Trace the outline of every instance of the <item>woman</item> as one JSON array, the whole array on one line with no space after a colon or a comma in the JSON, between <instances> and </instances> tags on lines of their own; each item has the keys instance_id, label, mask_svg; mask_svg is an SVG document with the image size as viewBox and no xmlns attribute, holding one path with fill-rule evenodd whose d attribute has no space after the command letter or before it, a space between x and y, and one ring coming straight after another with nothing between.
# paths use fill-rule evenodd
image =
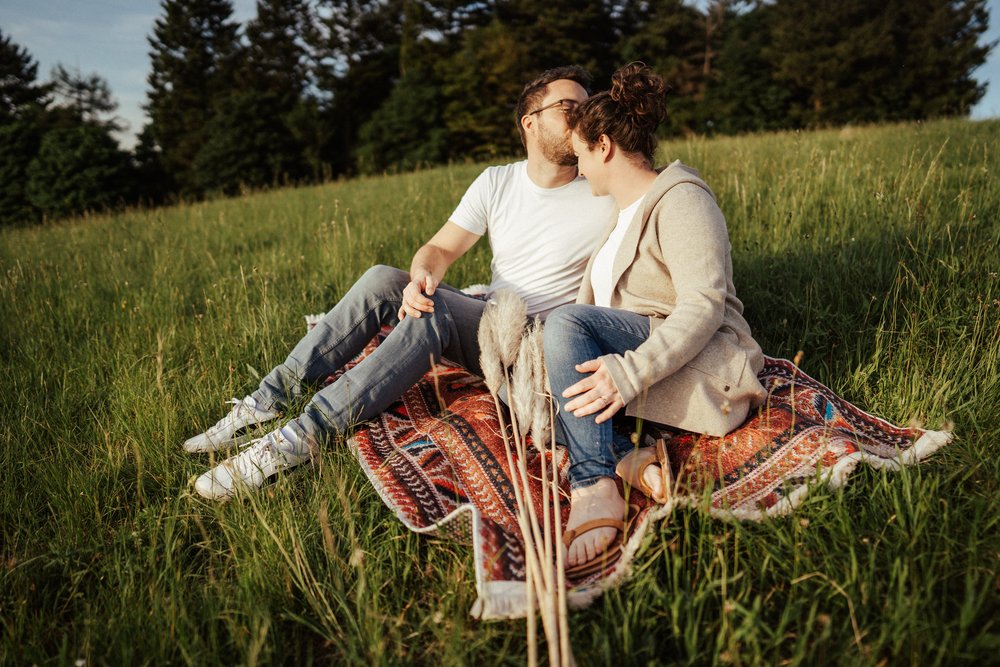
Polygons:
<instances>
[{"instance_id":1,"label":"woman","mask_svg":"<svg viewBox=\"0 0 1000 667\"><path fill-rule=\"evenodd\" d=\"M619 555L627 510L614 482L616 466L623 479L658 502L667 502L669 470L662 448L659 458L652 448L637 449L623 438L614 439L611 417L626 415L718 437L736 428L765 393L756 376L763 364L761 349L752 337L733 287L729 240L725 221L708 186L690 169L676 161L660 171L653 168L657 126L666 117L663 79L641 64L631 64L614 73L611 89L581 103L569 121L580 173L588 179L594 195L613 195L619 209L618 220L590 260L576 304L562 307L550 314L545 325L545 358L553 392L559 396L559 418L570 451L571 511L565 536L570 576L579 577L600 569Z\"/></svg>"}]
</instances>

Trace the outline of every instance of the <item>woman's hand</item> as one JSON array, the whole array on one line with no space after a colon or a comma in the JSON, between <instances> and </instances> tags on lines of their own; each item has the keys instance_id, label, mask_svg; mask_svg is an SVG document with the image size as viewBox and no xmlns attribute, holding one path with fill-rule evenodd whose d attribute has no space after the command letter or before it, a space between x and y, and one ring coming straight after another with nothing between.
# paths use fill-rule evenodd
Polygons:
<instances>
[{"instance_id":1,"label":"woman's hand","mask_svg":"<svg viewBox=\"0 0 1000 667\"><path fill-rule=\"evenodd\" d=\"M567 388L561 395L565 398L574 398L565 405L565 409L572 412L577 418L601 412L594 420L598 424L608 420L625 405L605 363L599 359L594 359L576 365L575 369L581 373L590 373L590 375Z\"/></svg>"}]
</instances>

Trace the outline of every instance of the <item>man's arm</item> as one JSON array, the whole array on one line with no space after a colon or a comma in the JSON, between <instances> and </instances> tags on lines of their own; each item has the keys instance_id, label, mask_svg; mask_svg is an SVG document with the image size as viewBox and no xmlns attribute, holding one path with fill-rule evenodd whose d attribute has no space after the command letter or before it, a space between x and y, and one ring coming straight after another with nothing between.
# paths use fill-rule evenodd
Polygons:
<instances>
[{"instance_id":1,"label":"man's arm","mask_svg":"<svg viewBox=\"0 0 1000 667\"><path fill-rule=\"evenodd\" d=\"M398 314L400 319L408 315L419 318L423 312L429 313L433 312L433 301L427 297L432 296L451 264L469 250L481 236L467 230L449 220L432 238L415 253L410 266L410 282L403 290L404 302Z\"/></svg>"}]
</instances>

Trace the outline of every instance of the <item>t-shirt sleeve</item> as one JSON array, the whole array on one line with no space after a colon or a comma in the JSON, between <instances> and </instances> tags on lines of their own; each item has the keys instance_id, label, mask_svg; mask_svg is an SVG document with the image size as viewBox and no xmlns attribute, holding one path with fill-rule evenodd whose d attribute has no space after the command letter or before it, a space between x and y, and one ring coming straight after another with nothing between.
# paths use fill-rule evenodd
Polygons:
<instances>
[{"instance_id":1,"label":"t-shirt sleeve","mask_svg":"<svg viewBox=\"0 0 1000 667\"><path fill-rule=\"evenodd\" d=\"M468 231L481 236L487 233L489 215L488 217L491 183L489 168L480 174L467 190L449 220Z\"/></svg>"}]
</instances>

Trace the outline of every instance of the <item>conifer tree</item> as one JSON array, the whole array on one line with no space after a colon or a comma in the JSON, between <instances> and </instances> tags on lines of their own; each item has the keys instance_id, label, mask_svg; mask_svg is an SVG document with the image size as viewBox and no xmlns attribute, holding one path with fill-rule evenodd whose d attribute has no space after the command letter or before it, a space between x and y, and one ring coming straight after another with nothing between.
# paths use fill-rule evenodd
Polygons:
<instances>
[{"instance_id":1,"label":"conifer tree","mask_svg":"<svg viewBox=\"0 0 1000 667\"><path fill-rule=\"evenodd\" d=\"M233 90L238 49L238 26L231 21L232 7L230 0L162 0L163 15L155 21L153 34L150 38L152 70L147 80L150 87L146 109L150 117L150 132L160 149L163 167L184 192L197 192L196 179L191 171L195 157L206 140L205 128L213 113L213 104Z\"/></svg>"},{"instance_id":2,"label":"conifer tree","mask_svg":"<svg viewBox=\"0 0 1000 667\"><path fill-rule=\"evenodd\" d=\"M47 87L36 83L38 65L26 49L16 44L0 30L0 125L12 122L33 108L44 108L47 103Z\"/></svg>"},{"instance_id":3,"label":"conifer tree","mask_svg":"<svg viewBox=\"0 0 1000 667\"><path fill-rule=\"evenodd\" d=\"M317 20L310 35L310 42L316 63L314 74L317 87L325 96L323 115L324 133L329 139L322 154L335 174L349 171L355 163L354 155L359 130L388 96L399 74L404 0L317 0Z\"/></svg>"},{"instance_id":4,"label":"conifer tree","mask_svg":"<svg viewBox=\"0 0 1000 667\"><path fill-rule=\"evenodd\" d=\"M37 215L27 196L27 168L37 153L44 130L43 125L45 107L48 103L48 87L36 83L38 64L26 49L18 45L0 31L0 224L22 223L34 220Z\"/></svg>"},{"instance_id":5,"label":"conifer tree","mask_svg":"<svg viewBox=\"0 0 1000 667\"><path fill-rule=\"evenodd\" d=\"M110 131L120 131L123 127L121 120L113 115L118 107L106 79L95 73L84 75L78 69L70 70L58 63L53 69L51 86L56 99L56 104L70 111L78 120L103 127Z\"/></svg>"},{"instance_id":6,"label":"conifer tree","mask_svg":"<svg viewBox=\"0 0 1000 667\"><path fill-rule=\"evenodd\" d=\"M37 155L28 167L27 195L35 209L48 218L59 218L87 211L101 210L119 205L130 198L133 179L127 154L120 150L106 129L90 123L80 123L76 126L53 129L44 135Z\"/></svg>"},{"instance_id":7,"label":"conifer tree","mask_svg":"<svg viewBox=\"0 0 1000 667\"><path fill-rule=\"evenodd\" d=\"M771 41L772 5L761 4L744 11L734 13L731 17L715 62L716 75L706 91L704 112L706 121L713 131L728 134L751 131L778 130L789 126L790 93L786 87L774 80L774 64L764 55Z\"/></svg>"},{"instance_id":8,"label":"conifer tree","mask_svg":"<svg viewBox=\"0 0 1000 667\"><path fill-rule=\"evenodd\" d=\"M302 146L290 125L300 106L310 104L302 95L309 82L308 53L303 38L309 19L308 8L302 0L258 0L256 17L247 24L245 32L247 41L235 79L236 85L228 94L214 101L211 118L205 126L206 137L192 164L193 181L199 189L233 192L241 186L257 187L298 180L308 172ZM305 129L296 124L295 131Z\"/></svg>"},{"instance_id":9,"label":"conifer tree","mask_svg":"<svg viewBox=\"0 0 1000 667\"><path fill-rule=\"evenodd\" d=\"M38 152L41 141L42 131L39 123L31 118L17 118L0 125L0 225L21 224L35 221L38 217L38 213L32 205L27 194L27 169Z\"/></svg>"},{"instance_id":10,"label":"conifer tree","mask_svg":"<svg viewBox=\"0 0 1000 667\"><path fill-rule=\"evenodd\" d=\"M705 70L706 52L712 50L712 45L706 43L705 17L696 7L685 4L682 0L664 0L654 3L641 3L631 11L632 29L627 29L619 49L621 62L642 61L659 73L668 85L670 98L668 119L664 125L665 131L673 134L684 131L704 131L698 120L708 81Z\"/></svg>"},{"instance_id":11,"label":"conifer tree","mask_svg":"<svg viewBox=\"0 0 1000 667\"><path fill-rule=\"evenodd\" d=\"M981 97L983 90L972 78L972 71L984 61L988 48L976 45L988 22L984 0L887 0L875 4L866 0L780 0L773 6L772 43L764 55L775 64L775 80L788 87L792 95L791 122L806 125L924 118L932 115L963 114Z\"/></svg>"}]
</instances>

